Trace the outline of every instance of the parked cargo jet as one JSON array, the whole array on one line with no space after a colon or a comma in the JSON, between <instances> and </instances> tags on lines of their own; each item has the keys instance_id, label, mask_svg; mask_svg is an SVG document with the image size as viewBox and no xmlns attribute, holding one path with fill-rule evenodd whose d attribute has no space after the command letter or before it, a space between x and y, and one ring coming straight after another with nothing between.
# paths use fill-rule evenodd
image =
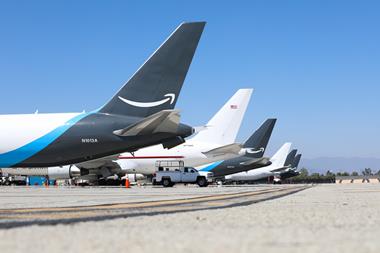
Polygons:
<instances>
[{"instance_id":1,"label":"parked cargo jet","mask_svg":"<svg viewBox=\"0 0 380 253\"><path fill-rule=\"evenodd\" d=\"M276 122L276 119L267 119L262 125L243 145L241 156L230 159L222 160L208 164L196 167L200 171L204 171L213 172L215 178L222 178L227 175L259 168L272 164L268 157L264 157L264 153Z\"/></svg>"},{"instance_id":2,"label":"parked cargo jet","mask_svg":"<svg viewBox=\"0 0 380 253\"><path fill-rule=\"evenodd\" d=\"M291 145L291 143L285 143L273 156L270 160L271 164L268 166L255 169L252 169L247 171L234 174L232 174L225 176L225 180L230 181L252 181L264 178L271 176L273 176L275 172L285 169L285 164L287 156L288 156Z\"/></svg>"},{"instance_id":3,"label":"parked cargo jet","mask_svg":"<svg viewBox=\"0 0 380 253\"><path fill-rule=\"evenodd\" d=\"M28 115L0 115L0 167L46 167L80 163L124 152L132 152L144 147L161 143L168 149L184 142L184 138L194 133L192 128L179 122L180 117L179 112L173 109L176 103L181 89L205 25L204 22L182 23L174 32L159 48L137 71L131 78L116 94L111 100L99 109L89 113L34 114Z\"/></svg>"}]
</instances>

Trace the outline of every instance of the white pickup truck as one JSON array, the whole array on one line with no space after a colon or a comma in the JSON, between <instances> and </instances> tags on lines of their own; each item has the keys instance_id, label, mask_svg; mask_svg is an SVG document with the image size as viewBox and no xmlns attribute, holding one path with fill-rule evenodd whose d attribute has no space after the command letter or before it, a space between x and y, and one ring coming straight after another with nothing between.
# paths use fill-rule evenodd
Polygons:
<instances>
[{"instance_id":1,"label":"white pickup truck","mask_svg":"<svg viewBox=\"0 0 380 253\"><path fill-rule=\"evenodd\" d=\"M183 167L174 170L162 171L157 171L154 179L156 184L161 184L165 187L171 187L177 183L184 183L197 184L201 187L207 187L209 183L213 181L213 172L200 172L193 168L189 167Z\"/></svg>"}]
</instances>

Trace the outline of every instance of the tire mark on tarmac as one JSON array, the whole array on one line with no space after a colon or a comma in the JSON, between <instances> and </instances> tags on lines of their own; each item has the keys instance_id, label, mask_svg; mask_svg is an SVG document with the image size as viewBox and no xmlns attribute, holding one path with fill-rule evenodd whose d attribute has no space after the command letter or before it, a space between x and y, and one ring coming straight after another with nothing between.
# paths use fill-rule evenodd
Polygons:
<instances>
[{"instance_id":1,"label":"tire mark on tarmac","mask_svg":"<svg viewBox=\"0 0 380 253\"><path fill-rule=\"evenodd\" d=\"M252 204L283 197L292 194L308 189L311 186L296 186L277 189L264 190L206 196L191 198L172 200L141 202L131 203L109 204L90 206L83 206L56 208L35 208L13 209L6 209L0 210L0 229L9 229L35 225L48 226L62 224L72 224L80 222L100 221L123 218L129 218L145 216L150 216L207 210L211 210L251 205Z\"/></svg>"}]
</instances>

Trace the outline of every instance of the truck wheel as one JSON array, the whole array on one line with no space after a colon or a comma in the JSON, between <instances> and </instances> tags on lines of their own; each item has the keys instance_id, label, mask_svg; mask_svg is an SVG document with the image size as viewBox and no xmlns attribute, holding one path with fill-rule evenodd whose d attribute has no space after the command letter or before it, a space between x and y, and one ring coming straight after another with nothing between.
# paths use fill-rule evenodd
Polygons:
<instances>
[{"instance_id":1,"label":"truck wheel","mask_svg":"<svg viewBox=\"0 0 380 253\"><path fill-rule=\"evenodd\" d=\"M165 187L172 187L173 185L170 179L166 178L164 179L162 179L162 185Z\"/></svg>"},{"instance_id":2,"label":"truck wheel","mask_svg":"<svg viewBox=\"0 0 380 253\"><path fill-rule=\"evenodd\" d=\"M200 187L207 187L208 185L208 183L205 177L198 177L197 179L197 183L199 186Z\"/></svg>"}]
</instances>

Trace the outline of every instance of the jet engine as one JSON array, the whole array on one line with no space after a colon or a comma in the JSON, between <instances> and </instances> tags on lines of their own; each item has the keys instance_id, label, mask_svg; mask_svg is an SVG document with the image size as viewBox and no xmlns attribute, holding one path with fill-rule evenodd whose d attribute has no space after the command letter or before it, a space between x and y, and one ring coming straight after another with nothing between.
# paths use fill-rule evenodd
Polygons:
<instances>
[{"instance_id":1,"label":"jet engine","mask_svg":"<svg viewBox=\"0 0 380 253\"><path fill-rule=\"evenodd\" d=\"M69 165L71 166L55 167L49 167L48 170L48 175L50 179L70 179L81 176L81 172L80 169L73 165Z\"/></svg>"},{"instance_id":2,"label":"jet engine","mask_svg":"<svg viewBox=\"0 0 380 253\"><path fill-rule=\"evenodd\" d=\"M179 136L172 138L166 140L162 142L163 147L166 149L170 149L179 145L185 142L184 138L183 138Z\"/></svg>"}]
</instances>

